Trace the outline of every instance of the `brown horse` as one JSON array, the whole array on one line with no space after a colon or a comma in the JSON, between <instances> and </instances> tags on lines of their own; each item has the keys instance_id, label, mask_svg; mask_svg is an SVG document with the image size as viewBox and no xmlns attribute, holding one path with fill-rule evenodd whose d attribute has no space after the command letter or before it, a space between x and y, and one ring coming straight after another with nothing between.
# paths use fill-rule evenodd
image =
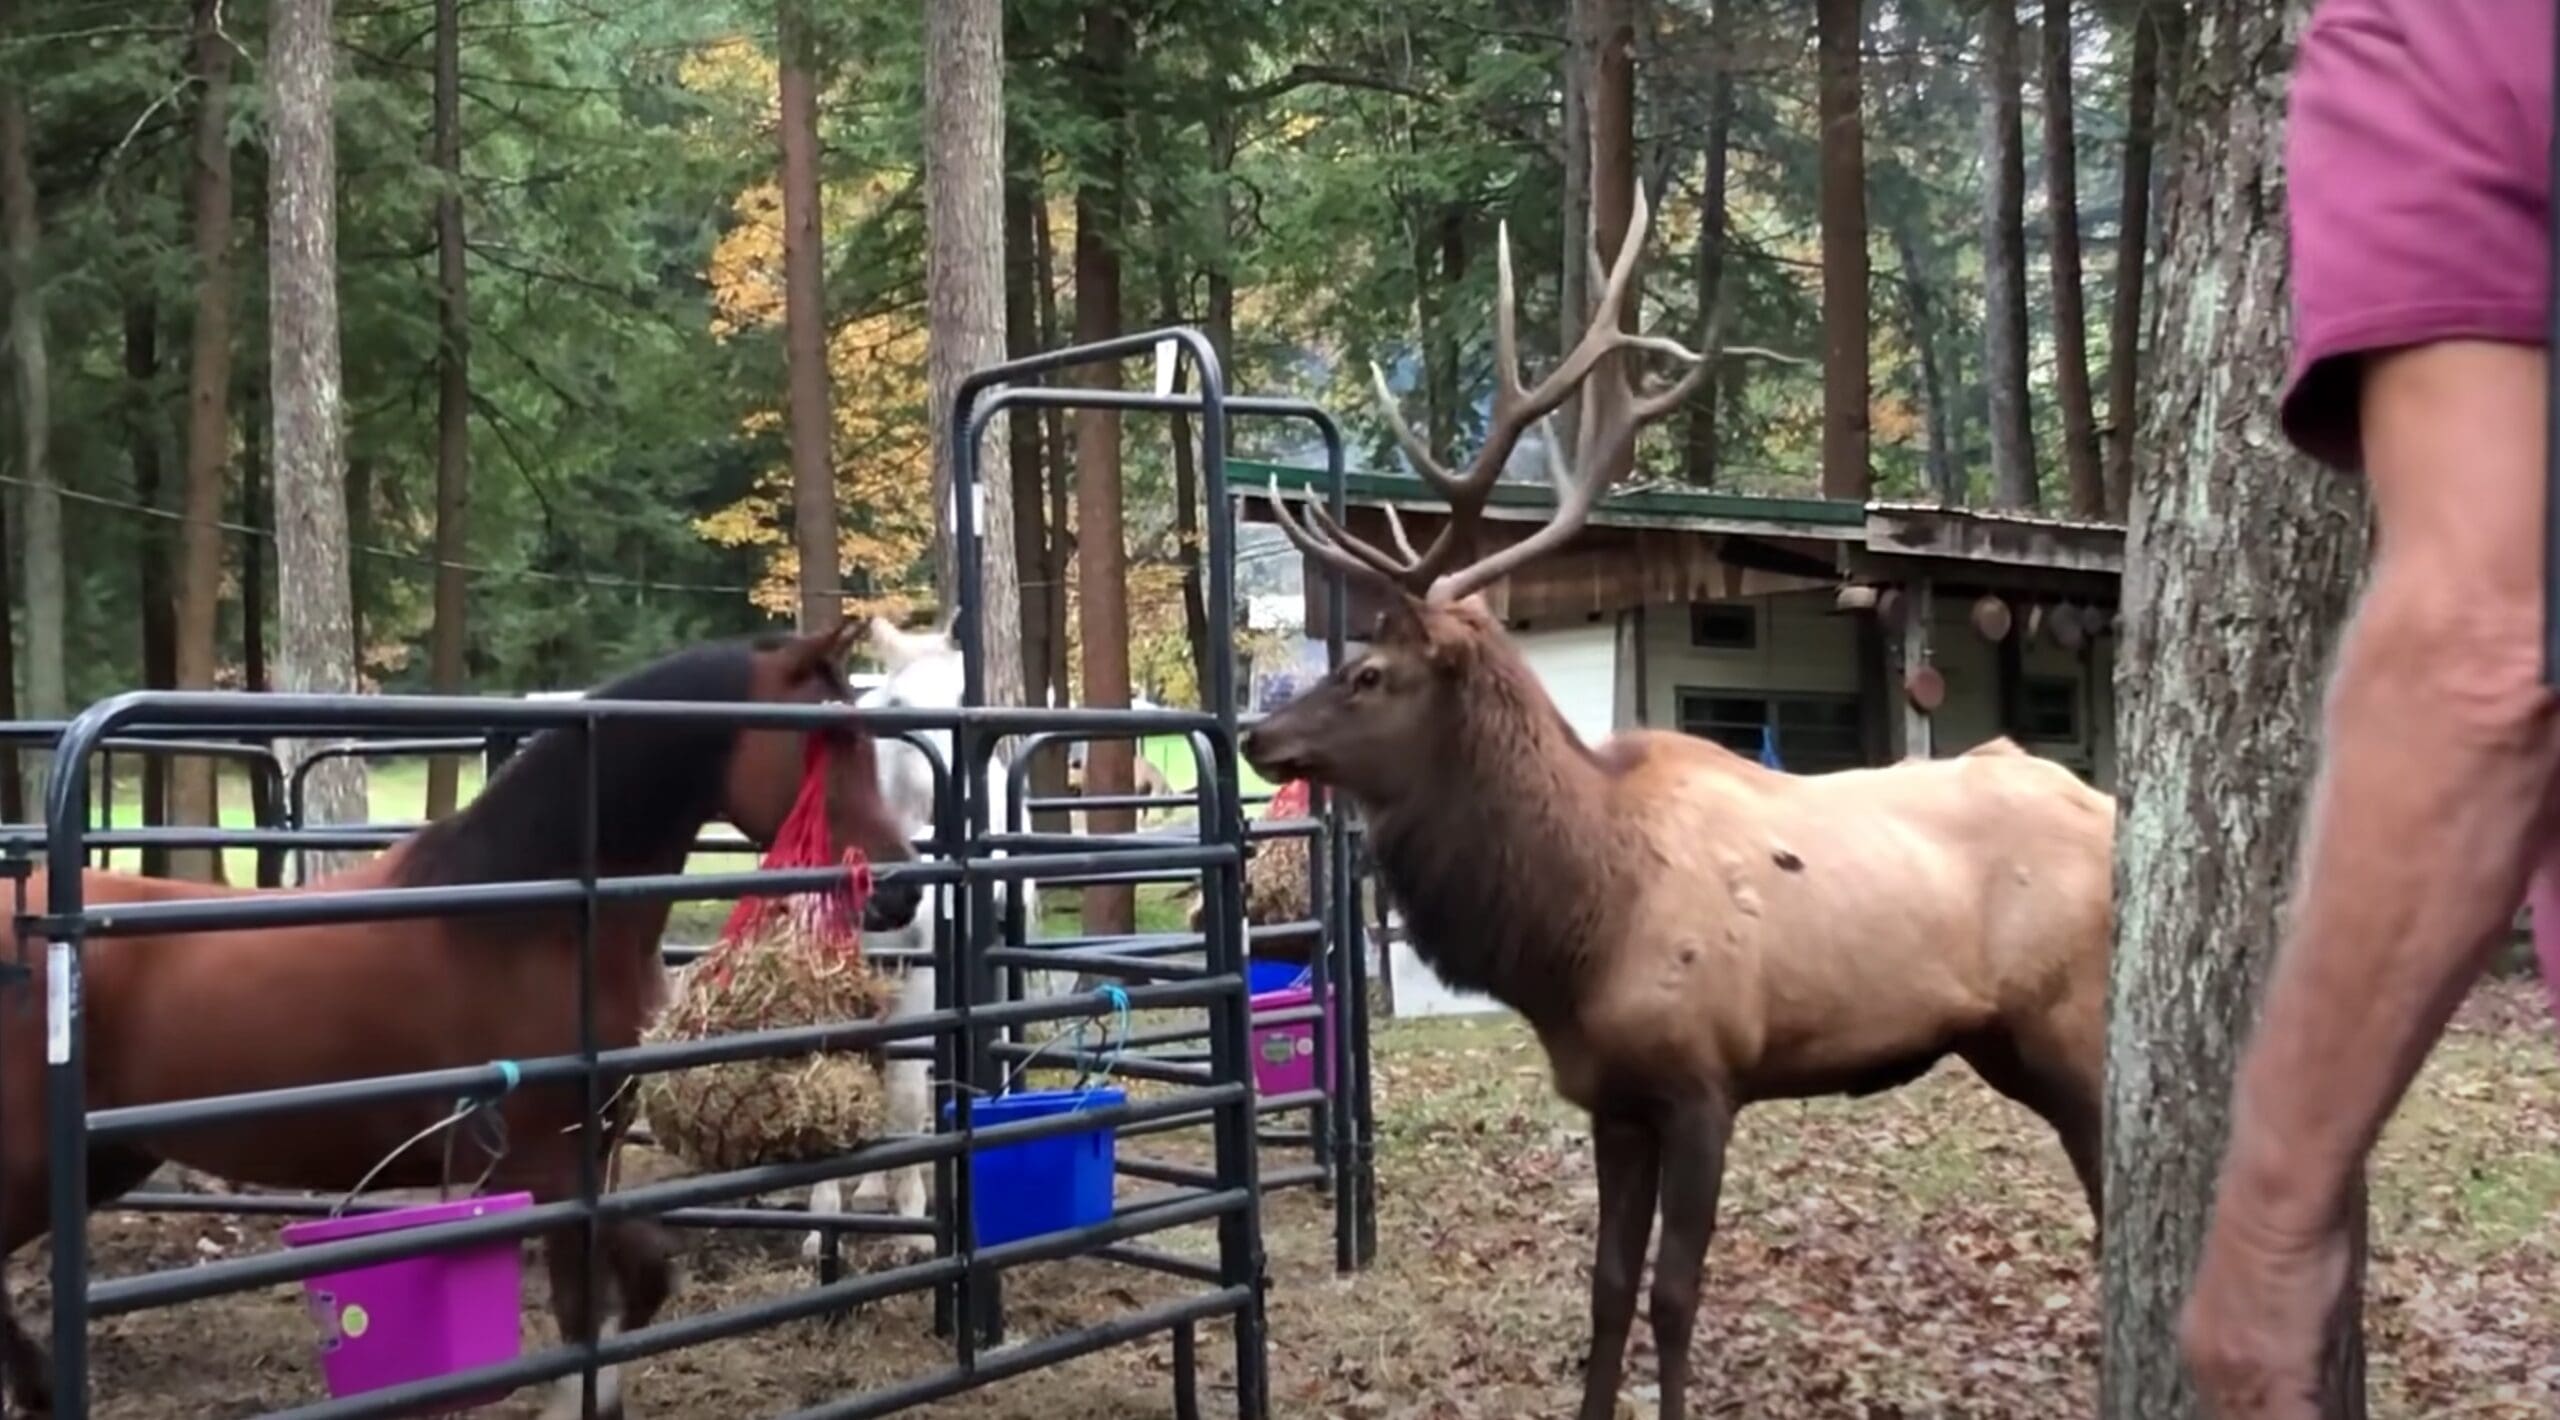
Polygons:
<instances>
[{"instance_id":1,"label":"brown horse","mask_svg":"<svg viewBox=\"0 0 2560 1420\"><path fill-rule=\"evenodd\" d=\"M84 950L85 1081L91 1108L111 1108L576 1052L580 914L565 907L516 914L94 939ZM597 869L606 876L679 872L702 827L721 816L762 845L783 825L803 780L805 732L674 721L604 720L596 732ZM586 754L575 731L535 736L470 805L314 889L354 890L579 876ZM196 1128L89 1151L89 1206L108 1204L169 1160L246 1185L348 1191L398 1146L452 1111L449 1100L334 1109ZM496 1103L503 1142L468 1128L411 1147L370 1183L388 1189L468 1185L486 1169L492 1191L530 1190L539 1202L577 1195L584 1147L610 1153L612 1130L588 1132L578 1085L520 1088ZM780 704L852 699L839 664L850 631L710 644L683 650L605 687L597 698ZM48 1232L43 1054L36 1030L10 1029L0 1046L0 1254L10 1254ZM599 1049L633 1046L665 995L659 947L671 904L622 902L597 909L594 995ZM871 737L851 726L829 730L828 823L838 847L858 846L876 861L910 860L913 850L879 802ZM599 1227L601 1273L620 1296L620 1316L602 1334L646 1326L671 1289L665 1234L652 1222L619 1220ZM603 1300L588 1296L582 1228L544 1239L555 1318L564 1339L590 1336ZM0 1301L0 1355L12 1400L30 1415L50 1413L50 1362ZM89 905L199 898L224 889L88 871L82 893ZM27 959L35 976L0 995L9 1020L30 1019L45 990L43 961L0 922L0 951ZM866 915L875 927L901 926L916 910L914 886L882 884ZM611 1372L598 1378L599 1416L622 1414ZM570 1377L562 1399L575 1415L580 1383ZM41 873L29 900L45 900Z\"/></svg>"}]
</instances>

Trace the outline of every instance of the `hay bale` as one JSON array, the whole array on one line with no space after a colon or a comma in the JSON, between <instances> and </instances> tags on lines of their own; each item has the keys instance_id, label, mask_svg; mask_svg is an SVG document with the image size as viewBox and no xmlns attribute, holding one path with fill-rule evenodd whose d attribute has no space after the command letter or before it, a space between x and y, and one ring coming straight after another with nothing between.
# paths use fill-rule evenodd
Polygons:
<instances>
[{"instance_id":1,"label":"hay bale","mask_svg":"<svg viewBox=\"0 0 2560 1420\"><path fill-rule=\"evenodd\" d=\"M697 1169L717 1171L818 1158L846 1152L879 1136L888 1112L879 1050L724 1063L643 1077L639 1093L650 1131L659 1145ZM681 992L646 1033L650 1042L696 1040L727 1034L880 1019L891 1012L896 986L872 971L856 951L812 950L789 931L770 929L719 947L687 973Z\"/></svg>"}]
</instances>

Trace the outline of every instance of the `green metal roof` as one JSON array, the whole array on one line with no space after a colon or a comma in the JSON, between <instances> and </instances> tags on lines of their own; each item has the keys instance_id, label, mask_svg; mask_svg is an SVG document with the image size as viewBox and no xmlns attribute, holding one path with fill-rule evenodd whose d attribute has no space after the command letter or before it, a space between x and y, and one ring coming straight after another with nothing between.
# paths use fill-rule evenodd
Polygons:
<instances>
[{"instance_id":1,"label":"green metal roof","mask_svg":"<svg viewBox=\"0 0 2560 1420\"><path fill-rule=\"evenodd\" d=\"M1814 529L1864 529L1866 505L1854 500L1757 496L1678 487L1655 487L1612 493L1594 507L1593 522L1629 525L1753 524L1780 528L1793 526L1818 536ZM1263 491L1275 479L1283 492L1312 494L1326 487L1327 475L1323 469L1230 458L1227 467L1230 496L1240 498ZM1355 504L1437 504L1437 495L1418 476L1353 470L1344 475L1346 497ZM1557 500L1546 484L1504 481L1493 485L1489 507L1551 508Z\"/></svg>"}]
</instances>

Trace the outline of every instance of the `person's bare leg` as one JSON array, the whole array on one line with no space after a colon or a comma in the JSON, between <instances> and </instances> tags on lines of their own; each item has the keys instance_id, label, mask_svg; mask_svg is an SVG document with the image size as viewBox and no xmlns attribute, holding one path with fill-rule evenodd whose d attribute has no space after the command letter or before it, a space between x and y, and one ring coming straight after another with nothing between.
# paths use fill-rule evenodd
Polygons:
<instances>
[{"instance_id":1,"label":"person's bare leg","mask_svg":"<svg viewBox=\"0 0 2560 1420\"><path fill-rule=\"evenodd\" d=\"M2238 1076L2216 1206L2182 1328L2182 1345L2210 1411L2225 1417L2315 1417L2319 1344L2346 1272L2346 1199L2372 1141L2503 933L2523 890L2559 752L2553 699L2540 685L2545 354L2522 347L2456 341L2378 358L2367 375L2361 403L2365 457L2379 521L2374 573L2340 647L2290 925Z\"/></svg>"}]
</instances>

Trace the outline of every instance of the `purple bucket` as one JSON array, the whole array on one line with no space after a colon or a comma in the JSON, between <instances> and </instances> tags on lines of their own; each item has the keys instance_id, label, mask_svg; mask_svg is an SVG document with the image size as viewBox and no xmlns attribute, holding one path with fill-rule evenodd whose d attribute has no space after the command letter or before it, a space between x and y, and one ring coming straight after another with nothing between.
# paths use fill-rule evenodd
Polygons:
<instances>
[{"instance_id":1,"label":"purple bucket","mask_svg":"<svg viewBox=\"0 0 2560 1420\"><path fill-rule=\"evenodd\" d=\"M521 1243L510 1238L306 1278L304 1292L323 1334L317 1350L331 1396L345 1397L507 1361L521 1352ZM507 1194L289 1224L281 1234L287 1247L313 1245L518 1210L532 1204L529 1192ZM431 1413L453 1413L503 1399L504 1392L456 1400Z\"/></svg>"}]
</instances>

